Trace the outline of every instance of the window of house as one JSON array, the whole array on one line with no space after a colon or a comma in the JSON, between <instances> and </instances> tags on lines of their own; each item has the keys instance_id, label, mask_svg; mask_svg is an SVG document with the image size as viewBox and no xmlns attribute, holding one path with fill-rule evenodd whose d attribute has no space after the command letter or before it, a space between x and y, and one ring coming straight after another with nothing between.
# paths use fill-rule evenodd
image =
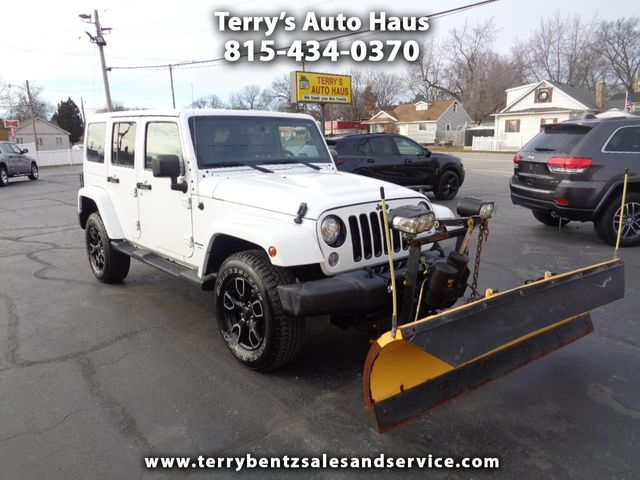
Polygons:
<instances>
[{"instance_id":1,"label":"window of house","mask_svg":"<svg viewBox=\"0 0 640 480\"><path fill-rule=\"evenodd\" d=\"M540 121L540 126L542 127L547 124L557 123L557 118L542 118Z\"/></svg>"},{"instance_id":2,"label":"window of house","mask_svg":"<svg viewBox=\"0 0 640 480\"><path fill-rule=\"evenodd\" d=\"M112 156L111 161L112 165L116 165L133 168L134 167L135 149L135 136L136 124L132 122L122 122L113 124L113 129Z\"/></svg>"},{"instance_id":3,"label":"window of house","mask_svg":"<svg viewBox=\"0 0 640 480\"><path fill-rule=\"evenodd\" d=\"M505 123L505 132L508 133L515 133L520 132L520 121L519 119L515 119L513 120L506 120Z\"/></svg>"},{"instance_id":4,"label":"window of house","mask_svg":"<svg viewBox=\"0 0 640 480\"><path fill-rule=\"evenodd\" d=\"M418 129L421 131L426 131L427 129L427 124L425 123L419 123L418 125Z\"/></svg>"},{"instance_id":5,"label":"window of house","mask_svg":"<svg viewBox=\"0 0 640 480\"><path fill-rule=\"evenodd\" d=\"M87 161L102 163L104 162L105 142L105 135L106 123L92 123L87 126L86 137L86 157Z\"/></svg>"},{"instance_id":6,"label":"window of house","mask_svg":"<svg viewBox=\"0 0 640 480\"><path fill-rule=\"evenodd\" d=\"M636 153L640 152L640 126L630 126L626 127L621 127L615 132L607 143L604 149L605 152L613 152Z\"/></svg>"},{"instance_id":7,"label":"window of house","mask_svg":"<svg viewBox=\"0 0 640 480\"><path fill-rule=\"evenodd\" d=\"M170 122L149 122L147 126L145 148L145 169L152 169L152 160L160 155L176 155L182 163L182 153L178 125Z\"/></svg>"},{"instance_id":8,"label":"window of house","mask_svg":"<svg viewBox=\"0 0 640 480\"><path fill-rule=\"evenodd\" d=\"M37 139L38 145L42 145L41 146L43 145L43 141L42 137L38 137Z\"/></svg>"},{"instance_id":9,"label":"window of house","mask_svg":"<svg viewBox=\"0 0 640 480\"><path fill-rule=\"evenodd\" d=\"M534 103L547 103L551 102L552 96L552 88L548 87L541 87L535 90Z\"/></svg>"},{"instance_id":10,"label":"window of house","mask_svg":"<svg viewBox=\"0 0 640 480\"><path fill-rule=\"evenodd\" d=\"M60 137L56 137L56 145L62 145L62 138Z\"/></svg>"},{"instance_id":11,"label":"window of house","mask_svg":"<svg viewBox=\"0 0 640 480\"><path fill-rule=\"evenodd\" d=\"M445 131L450 131L451 129L451 125L450 123L446 123L445 126Z\"/></svg>"},{"instance_id":12,"label":"window of house","mask_svg":"<svg viewBox=\"0 0 640 480\"><path fill-rule=\"evenodd\" d=\"M453 105L453 112L457 112L457 109L458 105L459 104L455 103Z\"/></svg>"}]
</instances>

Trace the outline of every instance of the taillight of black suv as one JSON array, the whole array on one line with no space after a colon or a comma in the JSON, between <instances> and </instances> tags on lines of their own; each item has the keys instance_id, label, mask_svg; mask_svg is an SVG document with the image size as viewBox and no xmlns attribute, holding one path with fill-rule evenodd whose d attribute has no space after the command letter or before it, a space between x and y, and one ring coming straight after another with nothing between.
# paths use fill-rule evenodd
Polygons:
<instances>
[{"instance_id":1,"label":"taillight of black suv","mask_svg":"<svg viewBox=\"0 0 640 480\"><path fill-rule=\"evenodd\" d=\"M640 167L640 118L627 118L614 120L600 120L570 121L548 125L513 157L514 174L510 182L512 203L531 209L536 219L547 225L557 226L573 221L593 221L597 234L609 244L615 244L621 211L623 215L621 246L631 246L640 244L640 178L638 174ZM622 184L625 168L629 169L629 188L624 208L621 209Z\"/></svg>"}]
</instances>

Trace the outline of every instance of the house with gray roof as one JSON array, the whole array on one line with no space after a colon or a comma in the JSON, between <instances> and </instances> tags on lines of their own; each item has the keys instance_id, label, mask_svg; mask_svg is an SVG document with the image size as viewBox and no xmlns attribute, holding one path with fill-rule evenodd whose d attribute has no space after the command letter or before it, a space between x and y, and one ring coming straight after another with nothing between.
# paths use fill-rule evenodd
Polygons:
<instances>
[{"instance_id":1,"label":"house with gray roof","mask_svg":"<svg viewBox=\"0 0 640 480\"><path fill-rule=\"evenodd\" d=\"M42 118L36 116L36 129L37 139L34 139L32 123L31 119L21 123L19 127L16 131L15 138L16 143L21 144L28 144L37 142L38 150L42 151L51 150L61 150L70 148L70 133L63 129L57 125Z\"/></svg>"},{"instance_id":2,"label":"house with gray roof","mask_svg":"<svg viewBox=\"0 0 640 480\"><path fill-rule=\"evenodd\" d=\"M507 89L506 107L495 115L495 138L502 146L509 146L516 150L526 143L538 133L545 124L559 122L587 114L594 114L598 112L595 95L584 89L565 84L561 84L545 80L538 82Z\"/></svg>"}]
</instances>

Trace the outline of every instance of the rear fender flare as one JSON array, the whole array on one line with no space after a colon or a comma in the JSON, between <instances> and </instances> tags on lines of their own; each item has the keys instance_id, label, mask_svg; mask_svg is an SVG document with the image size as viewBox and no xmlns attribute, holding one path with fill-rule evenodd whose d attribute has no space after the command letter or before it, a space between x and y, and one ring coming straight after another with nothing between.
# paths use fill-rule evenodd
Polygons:
<instances>
[{"instance_id":1,"label":"rear fender flare","mask_svg":"<svg viewBox=\"0 0 640 480\"><path fill-rule=\"evenodd\" d=\"M82 199L86 198L91 200L95 203L97 207L110 239L120 239L124 238L124 234L120 224L114 207L108 192L101 188L96 186L88 186L80 189L78 196L78 214L82 215Z\"/></svg>"},{"instance_id":2,"label":"rear fender flare","mask_svg":"<svg viewBox=\"0 0 640 480\"><path fill-rule=\"evenodd\" d=\"M618 180L609 187L598 203L594 211L594 217L597 217L606 207L610 200L620 193L622 192L624 179ZM628 191L640 191L640 177L628 178Z\"/></svg>"},{"instance_id":3,"label":"rear fender flare","mask_svg":"<svg viewBox=\"0 0 640 480\"><path fill-rule=\"evenodd\" d=\"M204 273L211 259L216 253L213 248L216 238L223 235L235 238L241 241L257 245L267 253L272 246L276 248L276 255L270 258L272 265L285 267L309 264L316 264L324 261L315 233L315 221L312 229L306 228L304 224L312 221L306 220L300 225L294 223L292 219L288 221L275 220L254 215L239 215L241 216L223 218L215 221L209 227L207 236L208 240L206 253L203 263L200 268L200 274Z\"/></svg>"}]
</instances>

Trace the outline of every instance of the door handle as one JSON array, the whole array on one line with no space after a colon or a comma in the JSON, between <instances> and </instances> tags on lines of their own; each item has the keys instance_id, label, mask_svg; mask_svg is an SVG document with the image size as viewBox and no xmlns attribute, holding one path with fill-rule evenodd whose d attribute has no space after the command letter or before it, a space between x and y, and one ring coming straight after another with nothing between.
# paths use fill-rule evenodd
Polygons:
<instances>
[{"instance_id":1,"label":"door handle","mask_svg":"<svg viewBox=\"0 0 640 480\"><path fill-rule=\"evenodd\" d=\"M410 159L404 159L404 163L408 164L412 163L412 160Z\"/></svg>"},{"instance_id":2,"label":"door handle","mask_svg":"<svg viewBox=\"0 0 640 480\"><path fill-rule=\"evenodd\" d=\"M365 162L370 163L375 163L375 160L370 158L369 158L365 160L367 161Z\"/></svg>"},{"instance_id":3,"label":"door handle","mask_svg":"<svg viewBox=\"0 0 640 480\"><path fill-rule=\"evenodd\" d=\"M152 190L152 186L150 184L146 183L140 183L140 182L136 184L136 188L140 189L141 190Z\"/></svg>"},{"instance_id":4,"label":"door handle","mask_svg":"<svg viewBox=\"0 0 640 480\"><path fill-rule=\"evenodd\" d=\"M112 183L118 184L119 183L119 179L116 177L108 176L107 178L107 182Z\"/></svg>"}]
</instances>

